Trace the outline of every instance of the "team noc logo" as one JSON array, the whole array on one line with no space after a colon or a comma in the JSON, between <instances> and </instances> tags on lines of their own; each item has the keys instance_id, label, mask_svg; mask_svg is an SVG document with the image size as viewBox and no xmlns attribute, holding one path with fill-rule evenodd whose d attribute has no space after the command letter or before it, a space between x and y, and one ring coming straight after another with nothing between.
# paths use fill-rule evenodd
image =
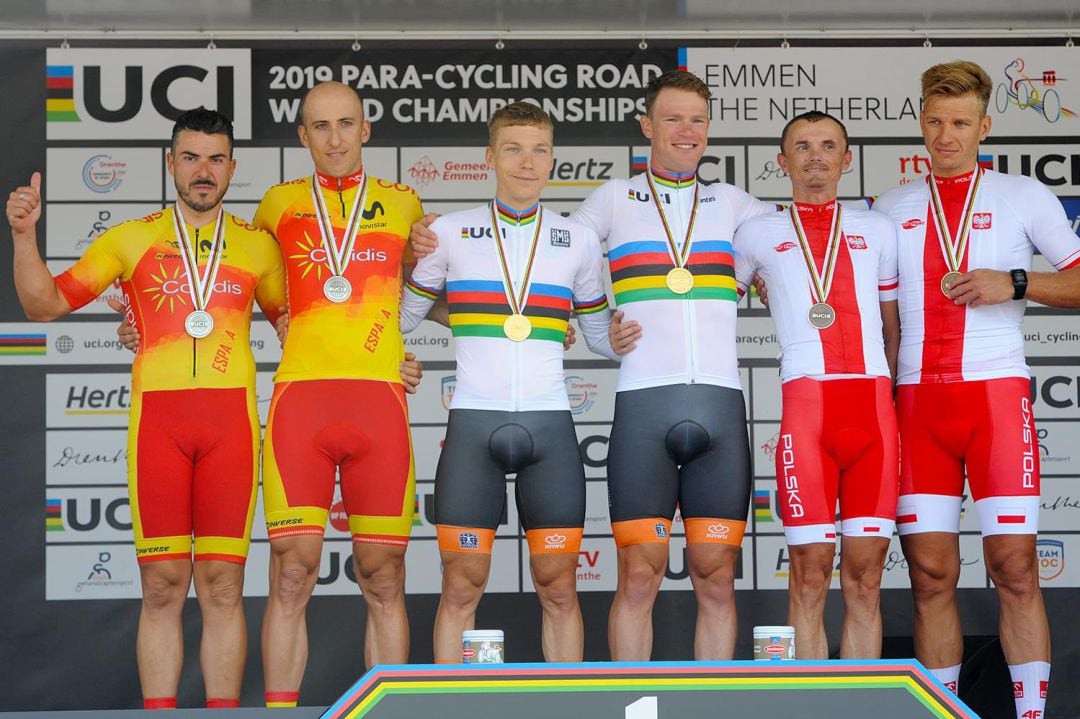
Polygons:
<instances>
[{"instance_id":1,"label":"team noc logo","mask_svg":"<svg viewBox=\"0 0 1080 719\"><path fill-rule=\"evenodd\" d=\"M45 78L46 92L46 140L159 139L168 135L176 118L184 111L201 107L218 110L233 119L235 139L251 139L251 67L249 49L131 49L127 48L65 49L47 49Z\"/></svg>"},{"instance_id":2,"label":"team noc logo","mask_svg":"<svg viewBox=\"0 0 1080 719\"><path fill-rule=\"evenodd\" d=\"M93 192L102 194L111 192L118 189L127 173L127 162L113 160L110 155L100 154L91 157L83 164L82 177L85 186Z\"/></svg>"},{"instance_id":3,"label":"team noc logo","mask_svg":"<svg viewBox=\"0 0 1080 719\"><path fill-rule=\"evenodd\" d=\"M1064 544L1061 540L1045 539L1040 539L1036 543L1040 579L1044 581L1053 580L1063 573L1065 565Z\"/></svg>"},{"instance_id":4,"label":"team noc logo","mask_svg":"<svg viewBox=\"0 0 1080 719\"><path fill-rule=\"evenodd\" d=\"M456 386L456 375L450 375L442 378L441 383L441 394L440 398L441 404L444 410L448 411L452 402Z\"/></svg>"}]
</instances>

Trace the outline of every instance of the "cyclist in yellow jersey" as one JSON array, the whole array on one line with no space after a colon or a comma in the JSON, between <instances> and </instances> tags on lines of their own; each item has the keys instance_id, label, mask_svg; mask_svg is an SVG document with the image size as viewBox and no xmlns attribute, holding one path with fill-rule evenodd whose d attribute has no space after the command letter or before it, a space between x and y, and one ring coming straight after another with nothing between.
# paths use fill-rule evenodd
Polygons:
<instances>
[{"instance_id":1,"label":"cyclist in yellow jersey","mask_svg":"<svg viewBox=\"0 0 1080 719\"><path fill-rule=\"evenodd\" d=\"M175 206L119 225L101 235L72 268L53 279L39 253L35 225L41 214L40 173L10 194L6 212L13 231L15 282L21 304L31 320L54 320L84 305L119 278L126 301L126 317L140 332L143 342L134 361L128 447L129 490L143 595L137 642L140 679L146 708L175 708L183 654L181 614L193 576L204 628L201 651L208 707L237 707L247 645L242 600L242 587L258 478L259 427L254 394L255 365L248 340L253 297L272 321L284 303L284 279L281 255L271 236L222 211L221 202L234 171L231 122L217 111L195 110L182 114L175 125L167 165L180 198Z\"/></svg>"},{"instance_id":2,"label":"cyclist in yellow jersey","mask_svg":"<svg viewBox=\"0 0 1080 719\"><path fill-rule=\"evenodd\" d=\"M290 324L275 385L264 445L264 500L271 547L270 591L263 627L263 652L267 706L295 706L307 659L306 606L316 584L325 527L337 472L352 537L357 579L368 607L364 654L367 665L408 661L409 635L404 599L404 555L411 527L415 497L414 476L405 393L398 367L405 354L398 321L403 264L413 260L406 250L409 227L423 212L413 189L370 176L362 169L361 148L372 132L355 90L339 83L321 83L309 91L302 102L299 138L314 159L315 175L272 187L264 196L253 222L276 236L286 261Z\"/></svg>"}]
</instances>

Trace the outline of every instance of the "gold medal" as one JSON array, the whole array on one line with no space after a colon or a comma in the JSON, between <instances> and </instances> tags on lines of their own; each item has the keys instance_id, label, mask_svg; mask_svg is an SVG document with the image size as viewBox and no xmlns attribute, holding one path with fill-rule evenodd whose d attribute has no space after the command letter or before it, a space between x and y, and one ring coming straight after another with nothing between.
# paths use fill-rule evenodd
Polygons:
<instances>
[{"instance_id":1,"label":"gold medal","mask_svg":"<svg viewBox=\"0 0 1080 719\"><path fill-rule=\"evenodd\" d=\"M827 303L820 302L813 305L808 312L808 318L811 325L820 330L828 328L834 324L836 316L833 307Z\"/></svg>"},{"instance_id":2,"label":"gold medal","mask_svg":"<svg viewBox=\"0 0 1080 719\"><path fill-rule=\"evenodd\" d=\"M953 284L957 281L962 278L962 274L958 272L948 272L941 279L940 287L943 294L947 297L951 299L950 291Z\"/></svg>"},{"instance_id":3,"label":"gold medal","mask_svg":"<svg viewBox=\"0 0 1080 719\"><path fill-rule=\"evenodd\" d=\"M532 328L530 320L524 315L516 312L505 319L503 325L503 330L506 337L515 342L520 342L525 340L530 336Z\"/></svg>"},{"instance_id":4,"label":"gold medal","mask_svg":"<svg viewBox=\"0 0 1080 719\"><path fill-rule=\"evenodd\" d=\"M684 267L674 267L666 274L666 284L669 290L674 293L680 295L686 294L693 288L694 282L694 277L692 273Z\"/></svg>"}]
</instances>

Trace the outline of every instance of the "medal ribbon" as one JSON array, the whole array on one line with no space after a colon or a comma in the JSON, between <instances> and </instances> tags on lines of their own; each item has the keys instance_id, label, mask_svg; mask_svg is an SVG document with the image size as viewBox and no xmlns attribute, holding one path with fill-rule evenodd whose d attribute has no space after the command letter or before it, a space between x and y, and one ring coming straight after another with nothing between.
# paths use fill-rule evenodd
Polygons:
<instances>
[{"instance_id":1,"label":"medal ribbon","mask_svg":"<svg viewBox=\"0 0 1080 719\"><path fill-rule=\"evenodd\" d=\"M186 224L180 209L178 201L174 207L174 230L181 249L181 257L189 279L189 293L195 310L203 311L207 307L213 293L213 287L220 264L224 233L223 209L220 205L215 223L215 232L209 256L205 266L203 276L199 275L197 262L198 248L192 245L187 232Z\"/></svg>"},{"instance_id":2,"label":"medal ribbon","mask_svg":"<svg viewBox=\"0 0 1080 719\"><path fill-rule=\"evenodd\" d=\"M811 290L814 294L814 303L825 303L830 292L835 273L836 263L842 235L841 222L842 207L837 200L829 234L829 243L826 249L823 267L820 272L815 261L794 201L789 207L789 212L812 282Z\"/></svg>"},{"instance_id":3,"label":"medal ribbon","mask_svg":"<svg viewBox=\"0 0 1080 719\"><path fill-rule=\"evenodd\" d=\"M327 258L327 263L333 275L342 276L350 261L358 232L362 209L366 199L368 177L364 174L353 203L347 210L347 220L340 250L338 249L332 223L321 192L317 172L312 178L312 195L322 242Z\"/></svg>"},{"instance_id":4,"label":"medal ribbon","mask_svg":"<svg viewBox=\"0 0 1080 719\"><path fill-rule=\"evenodd\" d=\"M932 175L927 177L927 182L930 188L931 199L934 212L932 216L936 226L939 240L947 266L950 272L958 272L966 253L971 227L971 218L973 214L976 193L984 173L984 169L980 166L976 171L969 185L968 193L962 209L958 240L954 242L949 229L947 220L935 179Z\"/></svg>"},{"instance_id":5,"label":"medal ribbon","mask_svg":"<svg viewBox=\"0 0 1080 719\"><path fill-rule=\"evenodd\" d=\"M698 208L700 181L696 180L695 182L691 213L681 250L677 247L663 209L658 198L658 194L652 178L651 170L645 172L646 177L654 204L662 222L673 261L676 267L685 268L692 243L692 235Z\"/></svg>"},{"instance_id":6,"label":"medal ribbon","mask_svg":"<svg viewBox=\"0 0 1080 719\"><path fill-rule=\"evenodd\" d=\"M504 282L504 291L513 314L521 314L526 302L529 286L529 281L536 253L542 221L543 208L539 206L535 222L535 228L531 242L528 258L522 277L519 293L515 296L510 276L508 263L501 239L495 201L490 203L491 224Z\"/></svg>"}]
</instances>

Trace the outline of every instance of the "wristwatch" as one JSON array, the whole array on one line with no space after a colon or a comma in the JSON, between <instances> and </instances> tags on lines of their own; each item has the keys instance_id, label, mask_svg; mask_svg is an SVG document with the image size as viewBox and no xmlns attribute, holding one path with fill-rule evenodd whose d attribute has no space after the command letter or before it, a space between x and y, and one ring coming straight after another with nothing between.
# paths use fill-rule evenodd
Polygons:
<instances>
[{"instance_id":1,"label":"wristwatch","mask_svg":"<svg viewBox=\"0 0 1080 719\"><path fill-rule=\"evenodd\" d=\"M1027 272L1023 269L1013 269L1009 271L1014 291L1013 300L1020 300L1024 299L1028 285L1028 279Z\"/></svg>"}]
</instances>

